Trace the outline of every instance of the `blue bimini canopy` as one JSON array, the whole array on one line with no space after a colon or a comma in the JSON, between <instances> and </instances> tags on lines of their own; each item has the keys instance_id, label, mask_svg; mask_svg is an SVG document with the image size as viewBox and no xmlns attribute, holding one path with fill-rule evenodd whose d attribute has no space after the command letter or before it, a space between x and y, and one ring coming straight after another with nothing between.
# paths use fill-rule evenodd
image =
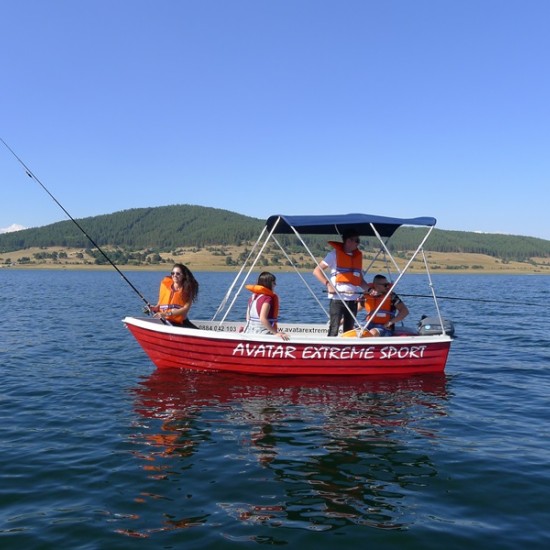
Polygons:
<instances>
[{"instance_id":1,"label":"blue bimini canopy","mask_svg":"<svg viewBox=\"0 0 550 550\"><path fill-rule=\"evenodd\" d=\"M356 213L357 214L327 215L271 215L266 222L266 227L270 231L275 227L273 233L278 234L291 234L294 228L299 234L331 235L336 234L340 235L346 230L355 230L360 236L376 236L374 229L383 237L390 237L401 225L431 227L436 225L436 219L432 217L422 217L406 219Z\"/></svg>"}]
</instances>

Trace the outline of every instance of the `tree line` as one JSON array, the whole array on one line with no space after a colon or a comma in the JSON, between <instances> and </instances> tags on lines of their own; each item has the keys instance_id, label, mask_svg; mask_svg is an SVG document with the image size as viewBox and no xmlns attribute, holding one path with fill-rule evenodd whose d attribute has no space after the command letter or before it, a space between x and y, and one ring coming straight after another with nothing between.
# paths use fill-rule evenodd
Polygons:
<instances>
[{"instance_id":1,"label":"tree line","mask_svg":"<svg viewBox=\"0 0 550 550\"><path fill-rule=\"evenodd\" d=\"M191 205L170 205L161 207L137 208L77 220L78 224L100 247L113 246L127 253L131 251L150 250L165 252L181 247L240 246L255 242L266 221L221 209ZM550 258L550 241L533 237L445 230L434 229L424 248L428 251L447 253L470 253L483 254L506 261L528 261L533 257ZM93 246L86 236L70 219L37 228L32 228L0 235L0 254L35 247L46 248L50 247L87 248ZM387 244L392 252L414 250L425 230L401 226ZM334 236L311 236L303 238L316 256L323 256L326 250L326 241ZM290 252L299 250L299 245L292 236L280 235L278 239ZM374 238L363 238L363 249L376 245Z\"/></svg>"}]
</instances>

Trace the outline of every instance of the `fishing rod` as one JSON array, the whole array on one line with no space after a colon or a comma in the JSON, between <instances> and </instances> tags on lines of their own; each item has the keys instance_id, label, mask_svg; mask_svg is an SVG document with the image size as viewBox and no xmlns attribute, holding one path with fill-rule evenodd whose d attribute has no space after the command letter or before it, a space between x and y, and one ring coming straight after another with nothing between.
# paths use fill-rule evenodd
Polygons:
<instances>
[{"instance_id":1,"label":"fishing rod","mask_svg":"<svg viewBox=\"0 0 550 550\"><path fill-rule=\"evenodd\" d=\"M92 244L118 273L133 290L145 303L150 314L151 312L150 305L148 301L140 292L122 272L111 260L103 250L71 215L65 208L21 159L0 136L0 140L9 151L23 167L27 175L28 176L39 184L43 189L63 211L68 217L78 228Z\"/></svg>"}]
</instances>

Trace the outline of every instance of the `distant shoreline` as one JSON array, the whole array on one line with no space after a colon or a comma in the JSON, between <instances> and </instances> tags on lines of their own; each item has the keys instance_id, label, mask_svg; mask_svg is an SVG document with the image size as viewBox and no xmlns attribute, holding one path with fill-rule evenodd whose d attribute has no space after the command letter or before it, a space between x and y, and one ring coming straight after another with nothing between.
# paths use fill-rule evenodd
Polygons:
<instances>
[{"instance_id":1,"label":"distant shoreline","mask_svg":"<svg viewBox=\"0 0 550 550\"><path fill-rule=\"evenodd\" d=\"M439 269L430 271L430 275L437 276L438 274L469 275L473 274L482 275L550 275L550 269L539 269L535 268L531 269L506 268L496 269L462 268L464 269ZM83 265L33 264L31 265L14 265L8 266L0 265L0 269L23 271L117 271L112 265ZM117 269L123 272L169 272L172 266L171 264L152 266L121 265L115 264ZM237 273L237 268L226 268L202 266L189 266L193 272L232 273ZM269 266L267 269L275 273L291 273L296 271L293 268L285 267ZM408 272L412 274L422 274L426 272L418 269L410 269ZM300 273L307 273L311 271L307 269L300 269ZM261 271L264 267L258 267L255 271ZM380 271L375 269L369 272L373 273Z\"/></svg>"},{"instance_id":2,"label":"distant shoreline","mask_svg":"<svg viewBox=\"0 0 550 550\"><path fill-rule=\"evenodd\" d=\"M534 258L527 262L506 261L487 255L467 253L442 253L425 251L431 274L435 275L439 273L456 274L550 274L550 260L546 258ZM69 249L61 247L33 248L0 254L0 269L39 270L78 270L97 271L115 269L110 263L97 264L83 249ZM177 254L161 253L155 263L143 263L119 264L113 261L119 271L137 271L168 272L174 263L182 262L195 272L237 272L241 265L240 260L244 249L240 247L226 247L223 254L215 254L205 249L180 249ZM279 273L295 271L291 266L279 264L268 257L264 262L258 264L257 270L267 270ZM314 267L313 260L304 266L303 255L298 255L293 259L299 266L299 272L311 272ZM416 259L409 267L409 273L425 273L423 261ZM368 268L370 273L387 272L388 266L381 262L376 262ZM402 270L406 259L397 258ZM365 262L369 262L369 251L364 251ZM111 250L105 249L107 255L111 260ZM391 265L391 271L396 272L395 268Z\"/></svg>"}]
</instances>

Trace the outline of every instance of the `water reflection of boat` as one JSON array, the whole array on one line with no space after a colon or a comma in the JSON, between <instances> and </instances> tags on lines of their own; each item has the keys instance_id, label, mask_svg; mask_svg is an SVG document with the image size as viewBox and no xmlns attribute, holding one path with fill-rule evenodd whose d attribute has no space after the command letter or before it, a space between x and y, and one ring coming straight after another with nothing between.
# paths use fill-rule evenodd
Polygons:
<instances>
[{"instance_id":1,"label":"water reflection of boat","mask_svg":"<svg viewBox=\"0 0 550 550\"><path fill-rule=\"evenodd\" d=\"M224 459L208 456L230 471L243 469L249 473L239 480L239 492L234 501L228 500L227 491L217 505L235 519L245 522L275 522L281 525L302 522L305 528L330 529L342 522L375 526L381 528L399 528L408 523L407 494L437 474L436 469L424 447L430 448L437 437L435 420L446 415L446 380L444 375L375 380L363 377L343 382L332 378L295 381L281 378L254 379L244 376L158 369L135 389L135 409L144 420L142 427L143 456L148 475L177 482L177 472L192 469L200 459L195 455L201 450L201 459L214 448L225 448ZM266 484L260 497L255 486L257 478ZM220 471L216 484L228 483L224 473Z\"/></svg>"},{"instance_id":2,"label":"water reflection of boat","mask_svg":"<svg viewBox=\"0 0 550 550\"><path fill-rule=\"evenodd\" d=\"M194 414L204 407L232 404L242 406L248 402L263 402L270 405L299 405L327 411L344 409L360 411L365 414L370 410L378 416L388 401L405 402L400 405L423 405L429 408L434 405L428 400L422 402L422 396L446 397L446 375L436 374L403 378L347 377L345 381L328 376L324 379L320 377L299 379L280 377L252 378L240 374L198 372L167 369L157 369L135 389L138 399L138 410L143 416L161 418L178 413ZM387 398L393 391L396 399Z\"/></svg>"}]
</instances>

